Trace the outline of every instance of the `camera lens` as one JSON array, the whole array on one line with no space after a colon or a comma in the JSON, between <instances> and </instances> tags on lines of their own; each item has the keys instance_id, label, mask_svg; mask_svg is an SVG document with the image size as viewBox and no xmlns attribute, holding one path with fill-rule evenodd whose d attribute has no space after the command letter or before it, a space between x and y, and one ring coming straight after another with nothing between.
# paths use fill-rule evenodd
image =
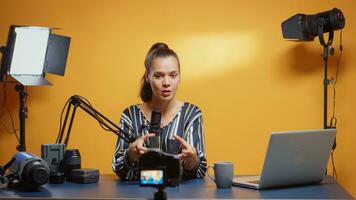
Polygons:
<instances>
[{"instance_id":1,"label":"camera lens","mask_svg":"<svg viewBox=\"0 0 356 200\"><path fill-rule=\"evenodd\" d=\"M80 154L78 149L69 149L65 151L63 162L65 177L68 179L70 179L70 176L72 169L80 169L81 167L81 159Z\"/></svg>"},{"instance_id":2,"label":"camera lens","mask_svg":"<svg viewBox=\"0 0 356 200\"><path fill-rule=\"evenodd\" d=\"M37 161L33 161L26 164L26 166L24 168L24 180L27 184L35 186L39 186L44 184L48 182L49 178L49 171L48 167L46 168L41 162Z\"/></svg>"}]
</instances>

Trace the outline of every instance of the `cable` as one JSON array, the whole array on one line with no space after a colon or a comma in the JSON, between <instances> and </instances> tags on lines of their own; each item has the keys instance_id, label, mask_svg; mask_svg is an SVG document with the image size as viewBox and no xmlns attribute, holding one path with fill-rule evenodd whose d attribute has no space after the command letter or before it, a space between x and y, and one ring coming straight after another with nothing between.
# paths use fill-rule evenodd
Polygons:
<instances>
[{"instance_id":1,"label":"cable","mask_svg":"<svg viewBox=\"0 0 356 200\"><path fill-rule=\"evenodd\" d=\"M332 172L332 176L334 180L337 180L337 173L334 160L334 156L333 153L334 155L334 150L332 150L331 153L332 169L333 167Z\"/></svg>"},{"instance_id":2,"label":"cable","mask_svg":"<svg viewBox=\"0 0 356 200\"><path fill-rule=\"evenodd\" d=\"M12 135L10 134L14 134L16 137L19 142L18 134L17 136L17 131L19 131L19 129L15 129L11 131L8 130L6 124L4 122L0 121L0 124L3 128L4 126L5 131L9 134Z\"/></svg>"},{"instance_id":3,"label":"cable","mask_svg":"<svg viewBox=\"0 0 356 200\"><path fill-rule=\"evenodd\" d=\"M9 109L7 103L7 84L10 82L7 80L7 76L5 76L5 78L3 86L3 97L2 108L0 112L0 123L5 129L8 134L14 134L18 142L20 143L20 140L18 136L17 131L20 129L16 128L15 129L15 125L14 120L12 114ZM7 125L3 122L1 120L3 116L5 113L5 111L9 114L12 130L13 131L9 131Z\"/></svg>"},{"instance_id":4,"label":"cable","mask_svg":"<svg viewBox=\"0 0 356 200\"><path fill-rule=\"evenodd\" d=\"M337 123L337 118L335 117L336 101L336 85L338 80L339 66L340 61L343 53L342 36L342 29L340 32L340 43L339 48L340 50L340 54L337 61L336 69L335 80L333 86L333 103L332 114L332 118L330 120L330 127L335 128Z\"/></svg>"},{"instance_id":5,"label":"cable","mask_svg":"<svg viewBox=\"0 0 356 200\"><path fill-rule=\"evenodd\" d=\"M4 112L4 111L6 107L7 101L7 88L6 79L5 82L3 85L3 95L2 108L0 112L0 121L3 116Z\"/></svg>"},{"instance_id":6,"label":"cable","mask_svg":"<svg viewBox=\"0 0 356 200\"><path fill-rule=\"evenodd\" d=\"M330 120L330 127L332 128L336 128L337 123L337 119L335 115L336 103L336 85L338 80L339 66L341 58L343 53L342 36L342 30L341 28L340 35L340 39L339 44L340 54L337 61L336 68L335 80L333 86L333 104L332 113L332 117ZM332 151L331 152L332 170L332 175L333 179L337 180L337 173L335 164L334 159L334 152L336 145L336 139L335 139Z\"/></svg>"},{"instance_id":7,"label":"cable","mask_svg":"<svg viewBox=\"0 0 356 200\"><path fill-rule=\"evenodd\" d=\"M28 112L27 103L27 98L28 94L27 91L27 87L25 86L24 85L25 95L24 101L26 113Z\"/></svg>"},{"instance_id":8,"label":"cable","mask_svg":"<svg viewBox=\"0 0 356 200\"><path fill-rule=\"evenodd\" d=\"M106 131L110 131L110 130L103 126L102 123L103 119L95 113L94 112L95 118L96 119L97 119L99 124L103 130L104 129ZM85 98L79 95L75 95L84 101L92 107L93 107L91 103Z\"/></svg>"},{"instance_id":9,"label":"cable","mask_svg":"<svg viewBox=\"0 0 356 200\"><path fill-rule=\"evenodd\" d=\"M70 100L69 98L62 109L60 117L59 131L57 137L56 142L54 143L58 143L59 142L60 134L61 136L62 126L62 122L63 114L65 109L68 105L70 101ZM67 109L69 109L68 107Z\"/></svg>"}]
</instances>

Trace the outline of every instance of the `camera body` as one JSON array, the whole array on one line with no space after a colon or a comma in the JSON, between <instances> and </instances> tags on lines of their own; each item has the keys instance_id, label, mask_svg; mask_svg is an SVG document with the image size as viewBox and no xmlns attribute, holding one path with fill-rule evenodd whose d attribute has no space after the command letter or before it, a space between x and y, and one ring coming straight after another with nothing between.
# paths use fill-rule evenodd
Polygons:
<instances>
[{"instance_id":1,"label":"camera body","mask_svg":"<svg viewBox=\"0 0 356 200\"><path fill-rule=\"evenodd\" d=\"M149 186L161 188L167 186L174 187L178 186L181 176L182 170L179 158L176 154L172 154L166 153L158 149L149 149L146 153L140 156L139 160L139 164L140 168L139 167L140 175L139 179L140 183L140 186Z\"/></svg>"}]
</instances>

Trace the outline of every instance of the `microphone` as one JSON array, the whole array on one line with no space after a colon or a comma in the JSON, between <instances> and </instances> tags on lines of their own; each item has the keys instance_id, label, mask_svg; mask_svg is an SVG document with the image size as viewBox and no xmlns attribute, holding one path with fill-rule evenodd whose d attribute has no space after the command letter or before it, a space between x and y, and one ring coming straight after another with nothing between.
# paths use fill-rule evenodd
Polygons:
<instances>
[{"instance_id":1,"label":"microphone","mask_svg":"<svg viewBox=\"0 0 356 200\"><path fill-rule=\"evenodd\" d=\"M158 110L153 110L151 114L151 121L149 129L150 134L151 133L155 133L157 137L160 133L161 126L160 128L161 122L161 112Z\"/></svg>"},{"instance_id":2,"label":"microphone","mask_svg":"<svg viewBox=\"0 0 356 200\"><path fill-rule=\"evenodd\" d=\"M149 133L154 133L156 136L150 138L149 141L150 142L149 145L150 148L160 148L160 136L162 131L161 126L161 112L158 110L153 110L151 114L151 120L150 124L149 129L148 128Z\"/></svg>"}]
</instances>

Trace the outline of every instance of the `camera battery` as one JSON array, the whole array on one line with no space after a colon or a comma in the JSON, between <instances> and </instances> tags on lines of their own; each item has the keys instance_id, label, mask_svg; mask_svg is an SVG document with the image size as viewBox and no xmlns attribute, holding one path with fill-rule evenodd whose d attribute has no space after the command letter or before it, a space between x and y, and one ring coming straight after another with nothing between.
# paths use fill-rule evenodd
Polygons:
<instances>
[{"instance_id":1,"label":"camera battery","mask_svg":"<svg viewBox=\"0 0 356 200\"><path fill-rule=\"evenodd\" d=\"M95 183L99 181L99 170L97 169L73 169L71 172L70 176L68 181L79 183Z\"/></svg>"},{"instance_id":2,"label":"camera battery","mask_svg":"<svg viewBox=\"0 0 356 200\"><path fill-rule=\"evenodd\" d=\"M54 174L61 171L61 163L64 157L64 153L66 149L66 146L63 144L42 144L41 147L41 157L45 160L46 160L50 168L51 173Z\"/></svg>"}]
</instances>

